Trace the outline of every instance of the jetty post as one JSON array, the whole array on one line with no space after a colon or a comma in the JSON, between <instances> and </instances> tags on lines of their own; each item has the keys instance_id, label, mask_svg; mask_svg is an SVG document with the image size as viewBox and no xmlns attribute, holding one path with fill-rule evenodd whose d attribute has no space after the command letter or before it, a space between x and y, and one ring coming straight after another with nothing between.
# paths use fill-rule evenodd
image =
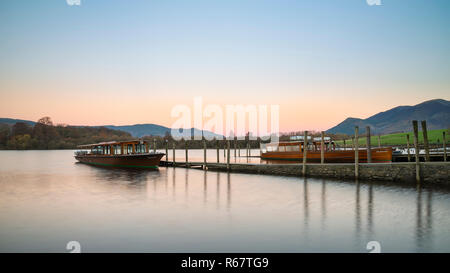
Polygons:
<instances>
[{"instance_id":1,"label":"jetty post","mask_svg":"<svg viewBox=\"0 0 450 273\"><path fill-rule=\"evenodd\" d=\"M188 167L188 143L186 139L185 141L185 159L186 167Z\"/></svg>"},{"instance_id":2,"label":"jetty post","mask_svg":"<svg viewBox=\"0 0 450 273\"><path fill-rule=\"evenodd\" d=\"M426 121L424 120L422 121L421 121L423 137L424 139L425 157L425 161L429 162L430 161L429 146L427 130Z\"/></svg>"},{"instance_id":3,"label":"jetty post","mask_svg":"<svg viewBox=\"0 0 450 273\"><path fill-rule=\"evenodd\" d=\"M325 147L324 142L324 131L321 131L321 164L324 164L324 145ZM344 141L345 143L345 140Z\"/></svg>"},{"instance_id":4,"label":"jetty post","mask_svg":"<svg viewBox=\"0 0 450 273\"><path fill-rule=\"evenodd\" d=\"M251 146L249 141L248 144L248 157L251 157Z\"/></svg>"},{"instance_id":5,"label":"jetty post","mask_svg":"<svg viewBox=\"0 0 450 273\"><path fill-rule=\"evenodd\" d=\"M306 176L306 170L307 152L307 146L308 142L307 138L308 134L308 131L305 130L304 133L303 153L303 158L302 171L302 175L305 176Z\"/></svg>"},{"instance_id":6,"label":"jetty post","mask_svg":"<svg viewBox=\"0 0 450 273\"><path fill-rule=\"evenodd\" d=\"M154 143L153 148L155 154L156 152L156 139L153 140Z\"/></svg>"},{"instance_id":7,"label":"jetty post","mask_svg":"<svg viewBox=\"0 0 450 273\"><path fill-rule=\"evenodd\" d=\"M167 163L168 161L168 141L166 138L165 142L166 146L165 144L166 158Z\"/></svg>"},{"instance_id":8,"label":"jetty post","mask_svg":"<svg viewBox=\"0 0 450 273\"><path fill-rule=\"evenodd\" d=\"M355 178L358 179L359 175L359 127L357 126L355 126Z\"/></svg>"},{"instance_id":9,"label":"jetty post","mask_svg":"<svg viewBox=\"0 0 450 273\"><path fill-rule=\"evenodd\" d=\"M234 148L234 157L236 160L237 145L236 141L238 140L234 139L233 138Z\"/></svg>"},{"instance_id":10,"label":"jetty post","mask_svg":"<svg viewBox=\"0 0 450 273\"><path fill-rule=\"evenodd\" d=\"M378 148L381 148L381 138L379 134L378 137Z\"/></svg>"},{"instance_id":11,"label":"jetty post","mask_svg":"<svg viewBox=\"0 0 450 273\"><path fill-rule=\"evenodd\" d=\"M230 140L228 140L227 143L227 170L231 169L230 168Z\"/></svg>"},{"instance_id":12,"label":"jetty post","mask_svg":"<svg viewBox=\"0 0 450 273\"><path fill-rule=\"evenodd\" d=\"M410 148L410 141L409 132L406 136L407 150L407 157L409 163L411 161Z\"/></svg>"},{"instance_id":13,"label":"jetty post","mask_svg":"<svg viewBox=\"0 0 450 273\"><path fill-rule=\"evenodd\" d=\"M346 149L346 141L347 140L343 139L343 145L345 151Z\"/></svg>"},{"instance_id":14,"label":"jetty post","mask_svg":"<svg viewBox=\"0 0 450 273\"><path fill-rule=\"evenodd\" d=\"M207 148L206 141L204 138L203 142L203 146L204 158L203 162L204 161L203 169L206 170L207 166Z\"/></svg>"},{"instance_id":15,"label":"jetty post","mask_svg":"<svg viewBox=\"0 0 450 273\"><path fill-rule=\"evenodd\" d=\"M242 146L238 145L238 156L241 157L241 147Z\"/></svg>"},{"instance_id":16,"label":"jetty post","mask_svg":"<svg viewBox=\"0 0 450 273\"><path fill-rule=\"evenodd\" d=\"M259 153L261 157L262 154L262 149L261 144L261 140L258 141L259 147Z\"/></svg>"},{"instance_id":17,"label":"jetty post","mask_svg":"<svg viewBox=\"0 0 450 273\"><path fill-rule=\"evenodd\" d=\"M173 162L174 164L173 165L175 166L176 159L175 158L175 154L176 146L175 142L172 143L173 153Z\"/></svg>"},{"instance_id":18,"label":"jetty post","mask_svg":"<svg viewBox=\"0 0 450 273\"><path fill-rule=\"evenodd\" d=\"M420 168L419 157L419 153L418 134L418 124L417 120L413 120L412 122L413 126L414 138L415 156L416 170L416 181L419 182L420 182Z\"/></svg>"},{"instance_id":19,"label":"jetty post","mask_svg":"<svg viewBox=\"0 0 450 273\"><path fill-rule=\"evenodd\" d=\"M220 144L219 146L219 140L216 140L216 144L217 156L217 163L221 162L220 161L220 157L219 153L220 147L219 149Z\"/></svg>"},{"instance_id":20,"label":"jetty post","mask_svg":"<svg viewBox=\"0 0 450 273\"><path fill-rule=\"evenodd\" d=\"M366 138L367 154L367 161L368 163L372 163L371 145L371 139L370 126L366 126Z\"/></svg>"},{"instance_id":21,"label":"jetty post","mask_svg":"<svg viewBox=\"0 0 450 273\"><path fill-rule=\"evenodd\" d=\"M446 133L447 132L443 131L443 146L444 158L444 162L448 161L447 160L447 156L446 145Z\"/></svg>"},{"instance_id":22,"label":"jetty post","mask_svg":"<svg viewBox=\"0 0 450 273\"><path fill-rule=\"evenodd\" d=\"M224 159L226 156L226 142L227 142L225 137L224 141L224 145L223 152Z\"/></svg>"}]
</instances>

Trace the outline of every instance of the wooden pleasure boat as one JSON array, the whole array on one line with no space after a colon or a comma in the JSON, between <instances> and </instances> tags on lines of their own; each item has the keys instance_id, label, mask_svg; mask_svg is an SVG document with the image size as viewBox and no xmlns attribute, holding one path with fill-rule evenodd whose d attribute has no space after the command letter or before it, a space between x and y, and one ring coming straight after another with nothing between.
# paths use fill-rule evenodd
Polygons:
<instances>
[{"instance_id":1,"label":"wooden pleasure boat","mask_svg":"<svg viewBox=\"0 0 450 273\"><path fill-rule=\"evenodd\" d=\"M261 159L270 160L282 160L303 161L304 140L300 141L293 141L273 143L265 144L261 144ZM324 163L355 163L355 150L346 148L336 149L336 145L329 137L324 142ZM307 155L306 162L312 163L321 162L321 143L320 138L315 138L311 141L308 137L307 146ZM392 147L386 147L384 148L372 148L371 153L372 163L392 162ZM362 149L358 149L359 162L363 163L367 163L367 148Z\"/></svg>"},{"instance_id":2,"label":"wooden pleasure boat","mask_svg":"<svg viewBox=\"0 0 450 273\"><path fill-rule=\"evenodd\" d=\"M149 152L149 145L147 141L139 140L133 140L135 141L105 142L93 144L81 145L77 147L81 150L75 153L75 157L79 162L89 164L102 166L117 167L146 168L157 168L161 159L165 154L163 153L153 153Z\"/></svg>"}]
</instances>

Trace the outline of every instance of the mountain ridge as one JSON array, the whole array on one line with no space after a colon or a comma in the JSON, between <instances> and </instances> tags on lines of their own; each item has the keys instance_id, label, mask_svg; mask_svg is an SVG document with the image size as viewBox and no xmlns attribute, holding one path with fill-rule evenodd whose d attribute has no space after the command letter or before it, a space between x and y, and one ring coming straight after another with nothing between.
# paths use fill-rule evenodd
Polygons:
<instances>
[{"instance_id":1,"label":"mountain ridge","mask_svg":"<svg viewBox=\"0 0 450 273\"><path fill-rule=\"evenodd\" d=\"M450 101L442 99L433 99L412 106L404 105L395 107L385 111L380 112L368 118L364 119L349 117L337 125L327 130L326 133L339 134L345 134L349 135L354 134L354 127L359 125L361 134L365 134L365 127L370 126L372 134L385 134L411 131L412 127L411 120L427 120L427 129L444 129L450 127Z\"/></svg>"}]
</instances>

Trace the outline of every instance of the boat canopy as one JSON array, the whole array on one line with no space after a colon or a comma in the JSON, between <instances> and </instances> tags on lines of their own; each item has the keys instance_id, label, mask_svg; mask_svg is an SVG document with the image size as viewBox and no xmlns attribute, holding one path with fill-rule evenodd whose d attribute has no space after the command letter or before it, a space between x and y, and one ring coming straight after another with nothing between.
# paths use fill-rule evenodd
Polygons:
<instances>
[{"instance_id":1,"label":"boat canopy","mask_svg":"<svg viewBox=\"0 0 450 273\"><path fill-rule=\"evenodd\" d=\"M92 148L100 146L120 145L124 145L141 144L145 144L149 142L142 140L131 140L129 141L118 141L102 142L93 144L89 144L79 145L76 147L84 149Z\"/></svg>"}]
</instances>

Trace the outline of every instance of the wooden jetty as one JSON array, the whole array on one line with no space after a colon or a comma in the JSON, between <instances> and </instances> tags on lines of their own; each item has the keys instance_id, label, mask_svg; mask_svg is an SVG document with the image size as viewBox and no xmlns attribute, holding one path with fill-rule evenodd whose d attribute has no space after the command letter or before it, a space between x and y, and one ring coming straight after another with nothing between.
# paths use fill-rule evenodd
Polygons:
<instances>
[{"instance_id":1,"label":"wooden jetty","mask_svg":"<svg viewBox=\"0 0 450 273\"><path fill-rule=\"evenodd\" d=\"M370 141L370 128L366 128L367 133L365 137L369 140L364 151L367 159L361 162L361 150L358 146L359 128L355 126L355 135L352 139L353 145L354 159L354 163L325 163L324 158L324 152L320 152L321 156L319 163L314 163L307 160L308 156L308 148L302 150L303 158L300 162L288 163L277 163L268 161L259 163L234 163L230 162L230 149L231 145L230 140L224 140L224 154L225 163L220 163L219 156L219 142L217 142L217 162L208 162L206 153L207 147L206 142L203 142L204 156L203 161L198 162L189 161L188 154L188 143L185 144L185 160L175 161L175 145L173 145L173 157L171 161L167 155L165 160L160 161L160 166L189 168L216 171L277 175L323 177L341 179L384 180L396 182L414 181L416 182L437 183L450 186L450 162L447 162L445 140L443 145L444 149L443 155L438 155L430 154L426 130L426 121L421 121L422 129L424 136L424 143L425 153L422 157L419 153L418 122L413 120L414 144L415 152L414 157L409 154L405 155L394 155L392 162L380 163L372 163L373 158ZM251 156L249 143L246 143L246 157L259 157L257 156ZM324 134L322 131L322 140L320 144L323 148L324 142ZM308 139L307 136L308 132L305 131L304 139ZM238 145L234 142L235 150ZM166 153L168 156L167 146L166 144ZM380 142L377 147L381 147ZM236 159L236 150L234 156ZM240 148L238 153L240 156ZM405 162L399 162L405 160Z\"/></svg>"},{"instance_id":2,"label":"wooden jetty","mask_svg":"<svg viewBox=\"0 0 450 273\"><path fill-rule=\"evenodd\" d=\"M317 177L339 179L356 179L354 164L348 163L329 163L325 164L315 163L307 163L304 165L302 163L280 164L268 164L234 163L207 163L206 169L203 162L190 162L188 165L183 162L161 161L159 166L189 168L202 170L241 173L256 174L290 176L298 176ZM398 182L412 182L416 181L416 162L402 162L400 163L365 163L359 164L358 173L358 179L363 180L374 180ZM435 183L450 186L450 162L419 162L420 174L420 181L433 184ZM305 166L305 174L303 174L303 166Z\"/></svg>"}]
</instances>

